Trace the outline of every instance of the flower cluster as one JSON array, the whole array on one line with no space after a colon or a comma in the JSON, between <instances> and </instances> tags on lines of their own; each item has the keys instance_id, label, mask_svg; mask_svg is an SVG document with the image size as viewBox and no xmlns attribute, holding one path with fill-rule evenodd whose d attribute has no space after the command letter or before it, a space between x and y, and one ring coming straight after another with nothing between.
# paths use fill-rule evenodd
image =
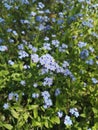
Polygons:
<instances>
[{"instance_id":1,"label":"flower cluster","mask_svg":"<svg viewBox=\"0 0 98 130\"><path fill-rule=\"evenodd\" d=\"M7 46L0 46L0 50L1 52L6 51L8 50Z\"/></svg>"},{"instance_id":2,"label":"flower cluster","mask_svg":"<svg viewBox=\"0 0 98 130\"><path fill-rule=\"evenodd\" d=\"M51 1L44 0L40 1L34 0L2 0L0 3L1 14L0 19L0 94L0 118L1 128L5 129L9 127L9 129L32 129L42 127L44 127L40 129L57 129L56 123L57 125L58 123L61 130L66 129L96 129L97 105L98 89L97 91L98 83L98 76L97 72L98 66L98 46L97 42L98 36L98 24L97 20L98 16L97 12L98 8L98 3L94 0L71 0L73 1L65 0L49 0Z\"/></svg>"},{"instance_id":3,"label":"flower cluster","mask_svg":"<svg viewBox=\"0 0 98 130\"><path fill-rule=\"evenodd\" d=\"M64 120L64 124L68 126L72 125L73 124L71 118L70 120L70 116L66 115Z\"/></svg>"},{"instance_id":4,"label":"flower cluster","mask_svg":"<svg viewBox=\"0 0 98 130\"><path fill-rule=\"evenodd\" d=\"M8 99L9 100L13 100L15 98L16 101L18 101L19 95L16 93L11 92L10 94L9 92Z\"/></svg>"},{"instance_id":5,"label":"flower cluster","mask_svg":"<svg viewBox=\"0 0 98 130\"><path fill-rule=\"evenodd\" d=\"M48 85L50 87L53 83L53 78L46 77L44 80L43 85L44 86Z\"/></svg>"},{"instance_id":6,"label":"flower cluster","mask_svg":"<svg viewBox=\"0 0 98 130\"><path fill-rule=\"evenodd\" d=\"M55 66L55 62L53 57L49 54L46 54L40 57L40 64L44 66L46 69L51 70L55 70L56 69Z\"/></svg>"},{"instance_id":7,"label":"flower cluster","mask_svg":"<svg viewBox=\"0 0 98 130\"><path fill-rule=\"evenodd\" d=\"M43 106L45 109L48 108L53 105L52 102L51 97L50 99L50 95L48 91L44 91L43 93L42 91L42 95L44 100L44 106Z\"/></svg>"},{"instance_id":8,"label":"flower cluster","mask_svg":"<svg viewBox=\"0 0 98 130\"><path fill-rule=\"evenodd\" d=\"M70 113L76 117L79 117L79 113L77 109L78 108L71 108L69 111Z\"/></svg>"}]
</instances>

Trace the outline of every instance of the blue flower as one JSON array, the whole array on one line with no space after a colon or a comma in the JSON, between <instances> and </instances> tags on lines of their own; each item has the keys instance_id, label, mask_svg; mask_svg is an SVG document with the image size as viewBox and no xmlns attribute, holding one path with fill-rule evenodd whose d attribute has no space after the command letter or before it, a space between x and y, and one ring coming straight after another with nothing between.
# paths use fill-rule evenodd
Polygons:
<instances>
[{"instance_id":1,"label":"blue flower","mask_svg":"<svg viewBox=\"0 0 98 130\"><path fill-rule=\"evenodd\" d=\"M29 54L27 52L20 50L22 51L19 51L18 55L19 53L19 58L21 59L27 57L29 57Z\"/></svg>"},{"instance_id":2,"label":"blue flower","mask_svg":"<svg viewBox=\"0 0 98 130\"><path fill-rule=\"evenodd\" d=\"M89 130L91 130L91 128L86 129Z\"/></svg>"},{"instance_id":3,"label":"blue flower","mask_svg":"<svg viewBox=\"0 0 98 130\"><path fill-rule=\"evenodd\" d=\"M71 108L69 112L76 117L79 117L79 113L77 109L78 108Z\"/></svg>"},{"instance_id":4,"label":"blue flower","mask_svg":"<svg viewBox=\"0 0 98 130\"><path fill-rule=\"evenodd\" d=\"M55 96L57 96L61 93L59 88L58 87L55 91Z\"/></svg>"},{"instance_id":5,"label":"blue flower","mask_svg":"<svg viewBox=\"0 0 98 130\"><path fill-rule=\"evenodd\" d=\"M60 19L57 21L57 25L58 23L59 25L64 23L64 20Z\"/></svg>"},{"instance_id":6,"label":"blue flower","mask_svg":"<svg viewBox=\"0 0 98 130\"><path fill-rule=\"evenodd\" d=\"M52 107L52 103L53 105L51 98L50 100L50 95L48 91L44 91L43 93L42 91L42 95L44 100L44 106L43 106L45 109L50 107L51 105Z\"/></svg>"},{"instance_id":7,"label":"blue flower","mask_svg":"<svg viewBox=\"0 0 98 130\"><path fill-rule=\"evenodd\" d=\"M6 102L3 106L4 109L8 109L9 108L9 104L7 103Z\"/></svg>"},{"instance_id":8,"label":"blue flower","mask_svg":"<svg viewBox=\"0 0 98 130\"><path fill-rule=\"evenodd\" d=\"M61 118L63 116L63 112L62 111L58 111L57 113L59 118Z\"/></svg>"},{"instance_id":9,"label":"blue flower","mask_svg":"<svg viewBox=\"0 0 98 130\"><path fill-rule=\"evenodd\" d=\"M44 48L46 50L51 50L50 44L48 43L44 43L43 49Z\"/></svg>"},{"instance_id":10,"label":"blue flower","mask_svg":"<svg viewBox=\"0 0 98 130\"><path fill-rule=\"evenodd\" d=\"M85 49L82 51L81 50L80 57L82 59L86 59L89 55L89 51Z\"/></svg>"},{"instance_id":11,"label":"blue flower","mask_svg":"<svg viewBox=\"0 0 98 130\"><path fill-rule=\"evenodd\" d=\"M39 94L37 93L33 93L32 96L32 98L38 98L39 96Z\"/></svg>"},{"instance_id":12,"label":"blue flower","mask_svg":"<svg viewBox=\"0 0 98 130\"><path fill-rule=\"evenodd\" d=\"M43 17L41 16L36 16L35 20L38 22L43 22Z\"/></svg>"},{"instance_id":13,"label":"blue flower","mask_svg":"<svg viewBox=\"0 0 98 130\"><path fill-rule=\"evenodd\" d=\"M83 42L79 42L78 45L79 48L85 47L87 44L88 43Z\"/></svg>"},{"instance_id":14,"label":"blue flower","mask_svg":"<svg viewBox=\"0 0 98 130\"><path fill-rule=\"evenodd\" d=\"M43 85L44 86L48 85L50 87L53 83L53 78L46 77L44 80Z\"/></svg>"},{"instance_id":15,"label":"blue flower","mask_svg":"<svg viewBox=\"0 0 98 130\"><path fill-rule=\"evenodd\" d=\"M46 6L41 2L39 2L38 5L39 8L42 9Z\"/></svg>"},{"instance_id":16,"label":"blue flower","mask_svg":"<svg viewBox=\"0 0 98 130\"><path fill-rule=\"evenodd\" d=\"M64 120L64 124L67 126L71 126L73 124L71 118L70 120L70 116L66 115Z\"/></svg>"},{"instance_id":17,"label":"blue flower","mask_svg":"<svg viewBox=\"0 0 98 130\"><path fill-rule=\"evenodd\" d=\"M20 84L24 86L26 85L26 84L25 80L21 80Z\"/></svg>"},{"instance_id":18,"label":"blue flower","mask_svg":"<svg viewBox=\"0 0 98 130\"><path fill-rule=\"evenodd\" d=\"M29 1L27 0L21 0L22 4L29 4Z\"/></svg>"},{"instance_id":19,"label":"blue flower","mask_svg":"<svg viewBox=\"0 0 98 130\"><path fill-rule=\"evenodd\" d=\"M9 10L13 7L11 6L6 3L4 3L5 9L6 7L8 11Z\"/></svg>"},{"instance_id":20,"label":"blue flower","mask_svg":"<svg viewBox=\"0 0 98 130\"><path fill-rule=\"evenodd\" d=\"M96 78L92 78L92 81L95 85L96 83L97 85L98 81Z\"/></svg>"},{"instance_id":21,"label":"blue flower","mask_svg":"<svg viewBox=\"0 0 98 130\"><path fill-rule=\"evenodd\" d=\"M92 32L91 35L97 38L98 38L98 34L94 32Z\"/></svg>"},{"instance_id":22,"label":"blue flower","mask_svg":"<svg viewBox=\"0 0 98 130\"><path fill-rule=\"evenodd\" d=\"M33 54L32 53L31 58L34 63L37 63L39 60L39 56L37 54Z\"/></svg>"},{"instance_id":23,"label":"blue flower","mask_svg":"<svg viewBox=\"0 0 98 130\"><path fill-rule=\"evenodd\" d=\"M89 59L91 60L87 60L86 63L89 65L93 65L94 63L93 59Z\"/></svg>"},{"instance_id":24,"label":"blue flower","mask_svg":"<svg viewBox=\"0 0 98 130\"><path fill-rule=\"evenodd\" d=\"M0 38L0 45L3 41L4 40Z\"/></svg>"},{"instance_id":25,"label":"blue flower","mask_svg":"<svg viewBox=\"0 0 98 130\"><path fill-rule=\"evenodd\" d=\"M0 23L4 22L4 19L0 17Z\"/></svg>"},{"instance_id":26,"label":"blue flower","mask_svg":"<svg viewBox=\"0 0 98 130\"><path fill-rule=\"evenodd\" d=\"M2 51L3 52L8 50L7 46L0 46L0 51Z\"/></svg>"},{"instance_id":27,"label":"blue flower","mask_svg":"<svg viewBox=\"0 0 98 130\"><path fill-rule=\"evenodd\" d=\"M82 25L86 26L90 28L93 28L93 24L89 21L84 21L83 20Z\"/></svg>"},{"instance_id":28,"label":"blue flower","mask_svg":"<svg viewBox=\"0 0 98 130\"><path fill-rule=\"evenodd\" d=\"M84 0L78 0L78 2L81 2L79 3L86 1Z\"/></svg>"},{"instance_id":29,"label":"blue flower","mask_svg":"<svg viewBox=\"0 0 98 130\"><path fill-rule=\"evenodd\" d=\"M93 47L89 47L90 52L94 53L93 52L95 51Z\"/></svg>"},{"instance_id":30,"label":"blue flower","mask_svg":"<svg viewBox=\"0 0 98 130\"><path fill-rule=\"evenodd\" d=\"M8 61L8 62L10 65L14 65L14 62L11 60Z\"/></svg>"},{"instance_id":31,"label":"blue flower","mask_svg":"<svg viewBox=\"0 0 98 130\"><path fill-rule=\"evenodd\" d=\"M51 26L50 25L46 25L45 27L45 31L52 29L51 28Z\"/></svg>"}]
</instances>

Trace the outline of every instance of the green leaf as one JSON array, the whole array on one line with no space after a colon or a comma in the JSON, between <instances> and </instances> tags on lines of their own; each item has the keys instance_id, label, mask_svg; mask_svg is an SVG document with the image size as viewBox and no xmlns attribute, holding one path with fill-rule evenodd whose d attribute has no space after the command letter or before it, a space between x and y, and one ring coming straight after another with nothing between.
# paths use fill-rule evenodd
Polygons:
<instances>
[{"instance_id":1,"label":"green leaf","mask_svg":"<svg viewBox=\"0 0 98 130\"><path fill-rule=\"evenodd\" d=\"M42 127L42 126L41 122L36 121L32 121L32 125L36 127L37 126L38 127Z\"/></svg>"},{"instance_id":2,"label":"green leaf","mask_svg":"<svg viewBox=\"0 0 98 130\"><path fill-rule=\"evenodd\" d=\"M19 81L21 80L20 74L18 73L14 73L10 76L14 79L12 80Z\"/></svg>"},{"instance_id":3,"label":"green leaf","mask_svg":"<svg viewBox=\"0 0 98 130\"><path fill-rule=\"evenodd\" d=\"M20 128L26 123L22 120L21 120L17 123L18 127L19 128Z\"/></svg>"},{"instance_id":4,"label":"green leaf","mask_svg":"<svg viewBox=\"0 0 98 130\"><path fill-rule=\"evenodd\" d=\"M38 108L38 105L29 105L28 108L28 110L32 110Z\"/></svg>"},{"instance_id":5,"label":"green leaf","mask_svg":"<svg viewBox=\"0 0 98 130\"><path fill-rule=\"evenodd\" d=\"M46 120L45 123L45 127L48 128L49 128L48 120Z\"/></svg>"},{"instance_id":6,"label":"green leaf","mask_svg":"<svg viewBox=\"0 0 98 130\"><path fill-rule=\"evenodd\" d=\"M95 124L93 128L93 130L97 130L98 128L98 122L96 123Z\"/></svg>"},{"instance_id":7,"label":"green leaf","mask_svg":"<svg viewBox=\"0 0 98 130\"><path fill-rule=\"evenodd\" d=\"M55 123L60 124L60 120L59 117L55 116L51 118L51 122L54 124Z\"/></svg>"},{"instance_id":8,"label":"green leaf","mask_svg":"<svg viewBox=\"0 0 98 130\"><path fill-rule=\"evenodd\" d=\"M19 114L13 109L11 109L11 113L14 118L18 119L19 118Z\"/></svg>"},{"instance_id":9,"label":"green leaf","mask_svg":"<svg viewBox=\"0 0 98 130\"><path fill-rule=\"evenodd\" d=\"M4 126L3 125L2 121L1 123L0 121L0 127Z\"/></svg>"},{"instance_id":10,"label":"green leaf","mask_svg":"<svg viewBox=\"0 0 98 130\"><path fill-rule=\"evenodd\" d=\"M38 114L38 110L36 109L33 110L34 118L37 118Z\"/></svg>"},{"instance_id":11,"label":"green leaf","mask_svg":"<svg viewBox=\"0 0 98 130\"><path fill-rule=\"evenodd\" d=\"M27 118L28 120L29 114L29 113L23 113L23 116L26 122Z\"/></svg>"},{"instance_id":12,"label":"green leaf","mask_svg":"<svg viewBox=\"0 0 98 130\"><path fill-rule=\"evenodd\" d=\"M80 115L80 116L85 118L86 116L84 113Z\"/></svg>"},{"instance_id":13,"label":"green leaf","mask_svg":"<svg viewBox=\"0 0 98 130\"><path fill-rule=\"evenodd\" d=\"M17 112L21 112L25 110L20 106L21 107L17 106L12 107L15 108Z\"/></svg>"},{"instance_id":14,"label":"green leaf","mask_svg":"<svg viewBox=\"0 0 98 130\"><path fill-rule=\"evenodd\" d=\"M13 126L9 124L3 124L4 127L9 130L12 130Z\"/></svg>"},{"instance_id":15,"label":"green leaf","mask_svg":"<svg viewBox=\"0 0 98 130\"><path fill-rule=\"evenodd\" d=\"M93 107L92 109L95 114L98 114L98 109L97 109Z\"/></svg>"}]
</instances>

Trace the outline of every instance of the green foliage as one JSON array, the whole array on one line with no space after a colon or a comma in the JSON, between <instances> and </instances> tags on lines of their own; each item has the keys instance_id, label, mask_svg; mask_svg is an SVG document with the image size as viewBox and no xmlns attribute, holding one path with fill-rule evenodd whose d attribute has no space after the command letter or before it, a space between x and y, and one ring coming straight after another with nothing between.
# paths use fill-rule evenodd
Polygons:
<instances>
[{"instance_id":1,"label":"green foliage","mask_svg":"<svg viewBox=\"0 0 98 130\"><path fill-rule=\"evenodd\" d=\"M98 15L98 5L95 0L71 0L73 1L65 0L49 0L51 1L43 0L40 2L37 0L2 0L0 3L0 130L58 130L98 130L98 71L97 73L98 65L98 21L97 23Z\"/></svg>"}]
</instances>

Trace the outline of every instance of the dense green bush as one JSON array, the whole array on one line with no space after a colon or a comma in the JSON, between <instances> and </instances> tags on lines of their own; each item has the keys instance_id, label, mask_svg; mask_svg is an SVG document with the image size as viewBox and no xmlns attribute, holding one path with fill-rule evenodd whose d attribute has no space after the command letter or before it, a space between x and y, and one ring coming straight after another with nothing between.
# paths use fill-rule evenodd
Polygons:
<instances>
[{"instance_id":1,"label":"dense green bush","mask_svg":"<svg viewBox=\"0 0 98 130\"><path fill-rule=\"evenodd\" d=\"M98 128L98 60L98 21L97 23L98 15L98 5L96 0L28 0L1 0L0 3L0 130L47 130L89 130L97 130Z\"/></svg>"}]
</instances>

